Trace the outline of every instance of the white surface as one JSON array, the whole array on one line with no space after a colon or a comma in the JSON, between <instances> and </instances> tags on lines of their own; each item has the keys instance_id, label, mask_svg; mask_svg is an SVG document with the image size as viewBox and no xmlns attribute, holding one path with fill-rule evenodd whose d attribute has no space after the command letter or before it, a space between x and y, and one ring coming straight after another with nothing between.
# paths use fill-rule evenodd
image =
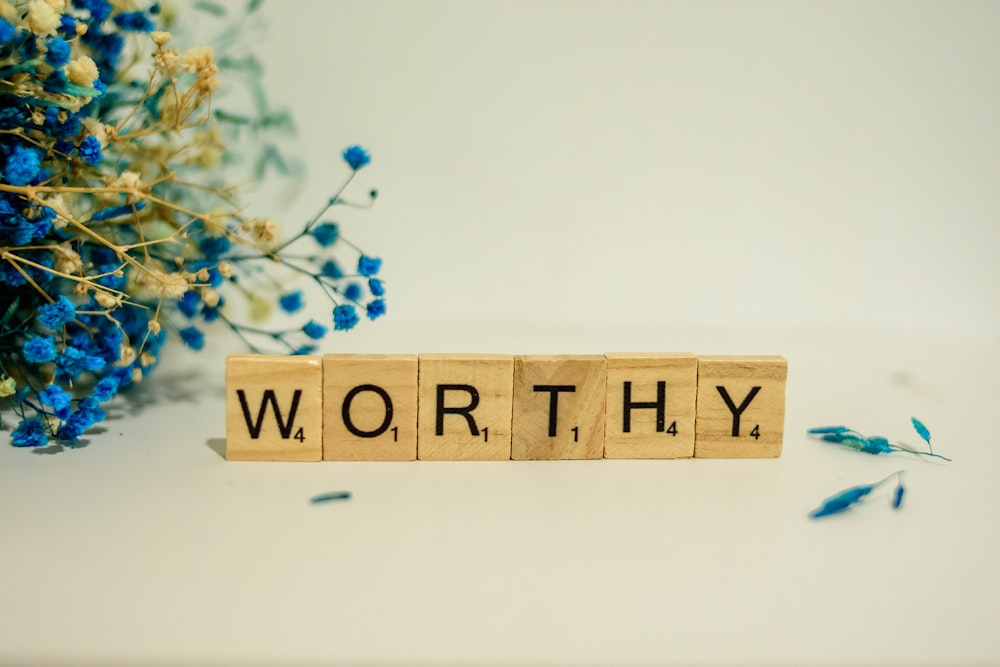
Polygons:
<instances>
[{"instance_id":1,"label":"white surface","mask_svg":"<svg viewBox=\"0 0 1000 667\"><path fill-rule=\"evenodd\" d=\"M359 194L376 185L383 194L373 211L341 213L345 234L385 260L390 312L385 320L330 342L327 350L545 352L645 350L786 354L790 362L785 456L775 461L338 464L236 464L221 460L223 355L218 346L195 358L178 354L81 449L48 456L0 446L0 664L684 665L998 664L1000 603L995 379L1000 375L1000 189L1000 96L999 4L984 2L639 3L601 2L323 2L267 3L271 40L261 45L271 91L296 112L309 178L290 207L262 200L259 211L293 223L307 218L344 174L338 151L355 141L371 148L375 162L359 176ZM872 458L805 440L804 428L835 421L910 442L910 414L924 418L952 466L902 457ZM909 491L904 512L891 512L886 497L820 524L804 517L825 495L879 477L905 466ZM348 503L308 506L312 494L344 488L355 495ZM312 300L312 316L328 318L327 306Z\"/></svg>"},{"instance_id":2,"label":"white surface","mask_svg":"<svg viewBox=\"0 0 1000 667\"><path fill-rule=\"evenodd\" d=\"M417 336L415 347L480 339L492 350L527 351L559 345L568 350L640 349L674 338L668 349L784 351L790 359L785 454L778 460L447 463L226 463L220 456L224 428L221 354L175 358L159 380L123 404L87 448L51 455L0 447L0 664L119 665L137 664L544 665L735 664L743 665L996 664L1000 659L995 627L1000 609L1000 540L995 529L1000 455L991 434L1000 358L995 347L916 340L884 341L663 332L551 332L514 330L499 334L469 329ZM836 422L915 443L907 422L912 413L929 423L939 450L956 460L946 465L902 455L876 458L814 442L801 435L807 426ZM805 515L826 496L851 485L873 481L904 467L908 489L904 510L893 513L886 493L842 516L811 523ZM355 495L346 503L310 506L312 494L347 489ZM367 342L356 336L348 349L378 349L388 342L375 333ZM905 384L891 378L901 370L911 375Z\"/></svg>"}]
</instances>

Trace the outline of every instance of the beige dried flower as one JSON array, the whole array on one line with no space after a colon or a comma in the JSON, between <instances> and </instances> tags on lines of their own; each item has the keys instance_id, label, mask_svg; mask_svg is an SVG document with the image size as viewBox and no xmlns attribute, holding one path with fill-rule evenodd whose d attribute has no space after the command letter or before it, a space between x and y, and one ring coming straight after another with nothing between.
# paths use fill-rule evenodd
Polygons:
<instances>
[{"instance_id":1,"label":"beige dried flower","mask_svg":"<svg viewBox=\"0 0 1000 667\"><path fill-rule=\"evenodd\" d=\"M14 395L16 391L17 384L14 378L5 375L0 378L0 399Z\"/></svg>"},{"instance_id":2,"label":"beige dried flower","mask_svg":"<svg viewBox=\"0 0 1000 667\"><path fill-rule=\"evenodd\" d=\"M95 301L102 307L110 309L117 308L121 303L121 298L116 295L111 294L103 290L96 290L94 296Z\"/></svg>"},{"instance_id":3,"label":"beige dried flower","mask_svg":"<svg viewBox=\"0 0 1000 667\"><path fill-rule=\"evenodd\" d=\"M153 31L150 35L153 42L159 47L161 47L168 43L172 38L171 32L163 31Z\"/></svg>"},{"instance_id":4,"label":"beige dried flower","mask_svg":"<svg viewBox=\"0 0 1000 667\"><path fill-rule=\"evenodd\" d=\"M273 243L280 226L272 220L263 218L251 218L246 225L246 229L251 239L266 244Z\"/></svg>"},{"instance_id":5,"label":"beige dried flower","mask_svg":"<svg viewBox=\"0 0 1000 667\"><path fill-rule=\"evenodd\" d=\"M59 271L65 274L74 275L82 273L83 267L81 257L67 242L53 247L54 263L54 268Z\"/></svg>"},{"instance_id":6,"label":"beige dried flower","mask_svg":"<svg viewBox=\"0 0 1000 667\"><path fill-rule=\"evenodd\" d=\"M29 30L36 35L43 36L55 35L60 25L60 12L55 9L45 0L32 0L29 5L25 19L26 24Z\"/></svg>"},{"instance_id":7,"label":"beige dried flower","mask_svg":"<svg viewBox=\"0 0 1000 667\"><path fill-rule=\"evenodd\" d=\"M66 76L71 82L84 87L92 87L95 80L97 80L99 75L99 71L95 62L89 56L81 56L67 64L66 69Z\"/></svg>"},{"instance_id":8,"label":"beige dried flower","mask_svg":"<svg viewBox=\"0 0 1000 667\"><path fill-rule=\"evenodd\" d=\"M210 308L214 308L219 305L220 297L217 291L209 286L201 290L201 297L206 306Z\"/></svg>"},{"instance_id":9,"label":"beige dried flower","mask_svg":"<svg viewBox=\"0 0 1000 667\"><path fill-rule=\"evenodd\" d=\"M173 299L181 299L190 287L190 281L187 275L179 272L175 273L165 273L157 271L150 271L147 277L147 281L151 282L150 288L153 293L161 296Z\"/></svg>"}]
</instances>

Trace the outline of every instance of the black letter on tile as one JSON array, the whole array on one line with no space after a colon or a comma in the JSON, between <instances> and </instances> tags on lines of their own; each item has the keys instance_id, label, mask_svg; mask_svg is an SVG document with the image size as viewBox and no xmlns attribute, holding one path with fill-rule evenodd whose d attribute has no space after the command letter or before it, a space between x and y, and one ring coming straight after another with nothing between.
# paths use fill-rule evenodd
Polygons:
<instances>
[{"instance_id":1,"label":"black letter on tile","mask_svg":"<svg viewBox=\"0 0 1000 667\"><path fill-rule=\"evenodd\" d=\"M364 438L372 438L377 437L387 431L392 422L393 414L393 405L390 397L384 389L376 385L364 384L352 388L345 397L342 407L342 417L346 427L353 435ZM352 421L350 414L350 408L353 400L357 394L366 391L374 392L382 398L385 408L385 416L381 425L373 431L365 431L357 428Z\"/></svg>"},{"instance_id":2,"label":"black letter on tile","mask_svg":"<svg viewBox=\"0 0 1000 667\"><path fill-rule=\"evenodd\" d=\"M289 412L287 424L283 418L274 391L270 389L264 391L260 406L255 423L251 423L250 411L244 390L240 389L236 391L251 438L258 439L261 431L268 403L273 407L279 431L283 440L290 437L302 390L295 390Z\"/></svg>"},{"instance_id":3,"label":"black letter on tile","mask_svg":"<svg viewBox=\"0 0 1000 667\"><path fill-rule=\"evenodd\" d=\"M631 381L625 381L623 392L624 395L623 400L624 404L623 409L623 433L630 433L631 417L631 409L636 408L645 409L652 408L656 408L656 432L664 432L665 424L665 395L666 381L657 381L657 397L655 402L633 402L631 399Z\"/></svg>"},{"instance_id":4,"label":"black letter on tile","mask_svg":"<svg viewBox=\"0 0 1000 667\"><path fill-rule=\"evenodd\" d=\"M741 415L749 405L760 390L761 386L753 386L739 407L736 407L724 386L716 386L717 389L727 406L733 414L732 431L731 435L734 437L739 437L740 417Z\"/></svg>"},{"instance_id":5,"label":"black letter on tile","mask_svg":"<svg viewBox=\"0 0 1000 667\"><path fill-rule=\"evenodd\" d=\"M438 384L437 388L436 421L436 435L440 436L444 434L444 414L459 414L465 417L472 436L479 436L479 430L471 413L478 405L480 399L479 394L474 386L463 384ZM469 406L464 407L444 407L444 397L446 391L466 391L470 396Z\"/></svg>"},{"instance_id":6,"label":"black letter on tile","mask_svg":"<svg viewBox=\"0 0 1000 667\"><path fill-rule=\"evenodd\" d=\"M549 437L555 437L557 432L557 424L558 396L560 392L575 392L575 386L571 385L533 385L533 391L538 392L550 392L550 399L548 432Z\"/></svg>"}]
</instances>

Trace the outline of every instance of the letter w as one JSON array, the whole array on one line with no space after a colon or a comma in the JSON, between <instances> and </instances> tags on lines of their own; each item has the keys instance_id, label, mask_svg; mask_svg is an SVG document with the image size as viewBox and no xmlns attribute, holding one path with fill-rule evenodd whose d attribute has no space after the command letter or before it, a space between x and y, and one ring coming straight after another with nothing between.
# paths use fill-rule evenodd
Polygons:
<instances>
[{"instance_id":1,"label":"letter w","mask_svg":"<svg viewBox=\"0 0 1000 667\"><path fill-rule=\"evenodd\" d=\"M275 395L274 391L269 389L264 391L256 421L252 423L250 411L244 390L240 389L237 393L251 438L255 440L259 438L267 408L267 404L270 403L274 412L279 432L284 440L290 437L302 391L298 389L294 391L291 406L289 410L287 423L285 422Z\"/></svg>"}]
</instances>

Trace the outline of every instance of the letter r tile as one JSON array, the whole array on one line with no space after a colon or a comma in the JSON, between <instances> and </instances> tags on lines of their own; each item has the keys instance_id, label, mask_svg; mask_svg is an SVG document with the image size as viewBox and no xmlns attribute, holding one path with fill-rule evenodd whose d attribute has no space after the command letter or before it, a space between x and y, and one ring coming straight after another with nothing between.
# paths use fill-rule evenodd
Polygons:
<instances>
[{"instance_id":1,"label":"letter r tile","mask_svg":"<svg viewBox=\"0 0 1000 667\"><path fill-rule=\"evenodd\" d=\"M698 393L695 433L695 458L764 458L780 456L783 439L787 361L779 356L699 356L698 361Z\"/></svg>"},{"instance_id":2,"label":"letter r tile","mask_svg":"<svg viewBox=\"0 0 1000 667\"><path fill-rule=\"evenodd\" d=\"M324 398L324 460L411 461L416 459L417 447L417 355L368 355L343 354L323 356Z\"/></svg>"},{"instance_id":3,"label":"letter r tile","mask_svg":"<svg viewBox=\"0 0 1000 667\"><path fill-rule=\"evenodd\" d=\"M418 458L422 460L509 460L511 453L511 433L513 366L513 355L440 354L420 354L419 359L418 398Z\"/></svg>"},{"instance_id":4,"label":"letter r tile","mask_svg":"<svg viewBox=\"0 0 1000 667\"><path fill-rule=\"evenodd\" d=\"M322 367L320 358L308 356L279 356L242 354L228 356L226 378L226 406L227 460L256 461L320 461L322 457L323 428Z\"/></svg>"}]
</instances>

